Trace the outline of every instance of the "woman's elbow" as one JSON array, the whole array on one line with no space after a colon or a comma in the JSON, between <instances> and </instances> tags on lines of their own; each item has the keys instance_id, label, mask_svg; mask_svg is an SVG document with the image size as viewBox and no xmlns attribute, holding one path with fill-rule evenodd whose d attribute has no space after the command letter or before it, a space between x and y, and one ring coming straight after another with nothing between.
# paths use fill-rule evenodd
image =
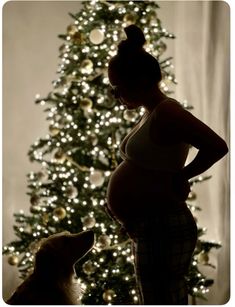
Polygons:
<instances>
[{"instance_id":1,"label":"woman's elbow","mask_svg":"<svg viewBox=\"0 0 235 307\"><path fill-rule=\"evenodd\" d=\"M223 140L222 139L221 148L221 152L223 156L227 154L229 150L227 145L225 141Z\"/></svg>"},{"instance_id":2,"label":"woman's elbow","mask_svg":"<svg viewBox=\"0 0 235 307\"><path fill-rule=\"evenodd\" d=\"M221 139L217 139L216 142L212 143L213 142L208 143L205 145L199 148L199 153L200 151L201 156L206 157L214 163L219 160L223 158L228 152L228 147L226 143L223 139L219 138Z\"/></svg>"},{"instance_id":3,"label":"woman's elbow","mask_svg":"<svg viewBox=\"0 0 235 307\"><path fill-rule=\"evenodd\" d=\"M217 145L215 151L216 151L215 153L218 157L218 159L220 159L225 156L228 152L229 151L228 147L226 143L223 139L220 139L220 140Z\"/></svg>"}]
</instances>

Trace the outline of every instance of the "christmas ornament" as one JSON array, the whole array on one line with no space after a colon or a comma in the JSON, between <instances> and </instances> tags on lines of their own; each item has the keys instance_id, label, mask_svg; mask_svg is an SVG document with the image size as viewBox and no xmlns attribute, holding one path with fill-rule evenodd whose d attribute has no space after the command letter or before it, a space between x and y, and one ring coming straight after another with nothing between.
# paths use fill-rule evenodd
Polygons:
<instances>
[{"instance_id":1,"label":"christmas ornament","mask_svg":"<svg viewBox=\"0 0 235 307\"><path fill-rule=\"evenodd\" d=\"M78 27L76 25L72 24L67 27L67 32L69 36L70 36L72 40L75 44L79 44L83 42L83 36L81 32L79 32Z\"/></svg>"},{"instance_id":2,"label":"christmas ornament","mask_svg":"<svg viewBox=\"0 0 235 307\"><path fill-rule=\"evenodd\" d=\"M137 15L133 13L127 13L126 15L125 13L123 20L127 26L132 25L130 24L135 24L137 20Z\"/></svg>"},{"instance_id":3,"label":"christmas ornament","mask_svg":"<svg viewBox=\"0 0 235 307\"><path fill-rule=\"evenodd\" d=\"M31 202L32 206L36 206L40 204L40 196L36 195L38 194L33 194L30 198L30 204Z\"/></svg>"},{"instance_id":4,"label":"christmas ornament","mask_svg":"<svg viewBox=\"0 0 235 307\"><path fill-rule=\"evenodd\" d=\"M39 181L43 181L43 182L47 180L48 179L48 175L47 171L43 169L44 170L42 170L38 172L37 173L36 175Z\"/></svg>"},{"instance_id":5,"label":"christmas ornament","mask_svg":"<svg viewBox=\"0 0 235 307\"><path fill-rule=\"evenodd\" d=\"M82 43L84 39L82 33L78 32L76 32L72 37L73 42L78 45Z\"/></svg>"},{"instance_id":6,"label":"christmas ornament","mask_svg":"<svg viewBox=\"0 0 235 307\"><path fill-rule=\"evenodd\" d=\"M76 33L78 32L78 27L74 24L72 24L67 27L67 31L68 35L72 36Z\"/></svg>"},{"instance_id":7,"label":"christmas ornament","mask_svg":"<svg viewBox=\"0 0 235 307\"><path fill-rule=\"evenodd\" d=\"M191 190L188 196L188 200L192 201L196 199L197 197L196 193L192 191Z\"/></svg>"},{"instance_id":8,"label":"christmas ornament","mask_svg":"<svg viewBox=\"0 0 235 307\"><path fill-rule=\"evenodd\" d=\"M29 225L27 225L24 229L24 233L29 234L33 233L32 232L32 227Z\"/></svg>"},{"instance_id":9,"label":"christmas ornament","mask_svg":"<svg viewBox=\"0 0 235 307\"><path fill-rule=\"evenodd\" d=\"M200 263L204 264L208 264L209 260L209 256L207 252L202 251L197 257L199 262Z\"/></svg>"},{"instance_id":10,"label":"christmas ornament","mask_svg":"<svg viewBox=\"0 0 235 307\"><path fill-rule=\"evenodd\" d=\"M59 134L60 130L59 128L53 125L50 125L49 127L49 131L51 136L55 136Z\"/></svg>"},{"instance_id":11,"label":"christmas ornament","mask_svg":"<svg viewBox=\"0 0 235 307\"><path fill-rule=\"evenodd\" d=\"M93 264L91 260L89 260L85 262L82 267L83 268L83 272L88 275L89 275L93 274L96 270L96 268Z\"/></svg>"},{"instance_id":12,"label":"christmas ornament","mask_svg":"<svg viewBox=\"0 0 235 307\"><path fill-rule=\"evenodd\" d=\"M124 109L123 115L124 119L128 121L132 121L136 120L136 119L138 115L136 111L132 110L130 110L126 109L125 111Z\"/></svg>"},{"instance_id":13,"label":"christmas ornament","mask_svg":"<svg viewBox=\"0 0 235 307\"><path fill-rule=\"evenodd\" d=\"M100 235L97 242L98 247L100 247L102 249L109 247L111 243L111 240L109 236L107 235Z\"/></svg>"},{"instance_id":14,"label":"christmas ornament","mask_svg":"<svg viewBox=\"0 0 235 307\"><path fill-rule=\"evenodd\" d=\"M96 45L101 44L104 40L104 34L102 30L100 29L93 29L90 33L89 38L92 43Z\"/></svg>"},{"instance_id":15,"label":"christmas ornament","mask_svg":"<svg viewBox=\"0 0 235 307\"><path fill-rule=\"evenodd\" d=\"M96 135L95 134L91 134L88 138L93 146L97 145L98 141L98 139Z\"/></svg>"},{"instance_id":16,"label":"christmas ornament","mask_svg":"<svg viewBox=\"0 0 235 307\"><path fill-rule=\"evenodd\" d=\"M81 69L81 73L86 74L91 74L93 70L93 63L90 59L87 59L83 60L80 67Z\"/></svg>"},{"instance_id":17,"label":"christmas ornament","mask_svg":"<svg viewBox=\"0 0 235 307\"><path fill-rule=\"evenodd\" d=\"M107 303L112 301L114 297L115 296L116 296L114 291L110 289L107 290L106 289L102 296L105 302L107 302Z\"/></svg>"},{"instance_id":18,"label":"christmas ornament","mask_svg":"<svg viewBox=\"0 0 235 307\"><path fill-rule=\"evenodd\" d=\"M96 171L92 171L89 177L90 183L94 185L95 187L99 187L103 185L105 179L102 172L97 170Z\"/></svg>"},{"instance_id":19,"label":"christmas ornament","mask_svg":"<svg viewBox=\"0 0 235 307\"><path fill-rule=\"evenodd\" d=\"M12 255L8 257L8 264L9 264L13 266L18 264L19 263L19 259L16 255Z\"/></svg>"},{"instance_id":20,"label":"christmas ornament","mask_svg":"<svg viewBox=\"0 0 235 307\"><path fill-rule=\"evenodd\" d=\"M62 207L58 207L60 208L55 208L53 211L53 215L59 219L59 220L63 220L66 216L66 210Z\"/></svg>"},{"instance_id":21,"label":"christmas ornament","mask_svg":"<svg viewBox=\"0 0 235 307\"><path fill-rule=\"evenodd\" d=\"M79 89L75 87L76 88L72 88L71 91L73 95L77 96L79 92Z\"/></svg>"},{"instance_id":22,"label":"christmas ornament","mask_svg":"<svg viewBox=\"0 0 235 307\"><path fill-rule=\"evenodd\" d=\"M80 105L81 109L86 110L87 110L91 109L93 104L92 100L88 98L85 98L80 101Z\"/></svg>"},{"instance_id":23,"label":"christmas ornament","mask_svg":"<svg viewBox=\"0 0 235 307\"><path fill-rule=\"evenodd\" d=\"M43 225L47 225L47 224L49 221L49 215L46 213L42 215L42 219Z\"/></svg>"},{"instance_id":24,"label":"christmas ornament","mask_svg":"<svg viewBox=\"0 0 235 307\"><path fill-rule=\"evenodd\" d=\"M54 157L55 161L58 163L62 163L66 160L66 156L62 149L59 149L55 152Z\"/></svg>"},{"instance_id":25,"label":"christmas ornament","mask_svg":"<svg viewBox=\"0 0 235 307\"><path fill-rule=\"evenodd\" d=\"M86 218L85 216L82 220L84 226L88 228L92 228L94 227L96 222L95 218L88 216Z\"/></svg>"},{"instance_id":26,"label":"christmas ornament","mask_svg":"<svg viewBox=\"0 0 235 307\"><path fill-rule=\"evenodd\" d=\"M66 196L71 199L73 199L77 197L78 193L78 191L76 187L72 186L68 186L66 190Z\"/></svg>"}]
</instances>

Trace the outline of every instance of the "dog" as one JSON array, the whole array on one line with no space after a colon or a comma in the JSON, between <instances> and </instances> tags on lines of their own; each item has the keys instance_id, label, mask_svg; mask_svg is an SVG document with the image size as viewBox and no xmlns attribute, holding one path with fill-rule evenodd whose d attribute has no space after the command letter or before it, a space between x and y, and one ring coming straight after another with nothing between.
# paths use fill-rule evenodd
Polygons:
<instances>
[{"instance_id":1,"label":"dog","mask_svg":"<svg viewBox=\"0 0 235 307\"><path fill-rule=\"evenodd\" d=\"M78 298L81 292L74 285L74 274L75 272L74 267L75 263L89 252L92 248L94 244L94 235L93 231L89 230L76 234L71 234L68 232L64 232L52 235L45 239L44 240L41 245L35 256L35 260L33 272L16 290L6 303L12 305L74 305L79 304Z\"/></svg>"}]
</instances>

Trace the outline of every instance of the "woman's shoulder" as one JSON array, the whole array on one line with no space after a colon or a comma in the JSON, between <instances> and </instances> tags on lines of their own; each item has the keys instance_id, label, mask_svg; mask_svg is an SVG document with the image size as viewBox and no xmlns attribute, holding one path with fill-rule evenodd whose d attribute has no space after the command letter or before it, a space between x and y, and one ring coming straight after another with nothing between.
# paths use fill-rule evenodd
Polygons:
<instances>
[{"instance_id":1,"label":"woman's shoulder","mask_svg":"<svg viewBox=\"0 0 235 307\"><path fill-rule=\"evenodd\" d=\"M171 108L180 107L182 108L182 104L177 100L176 99L171 97L167 97L166 99L162 101L161 106L161 108L167 108L165 109L169 108L167 109Z\"/></svg>"},{"instance_id":2,"label":"woman's shoulder","mask_svg":"<svg viewBox=\"0 0 235 307\"><path fill-rule=\"evenodd\" d=\"M168 117L173 115L173 116L180 112L184 109L181 103L177 100L173 98L169 97L168 97L158 104L154 111L155 115L155 117L161 117L161 118L166 116Z\"/></svg>"}]
</instances>

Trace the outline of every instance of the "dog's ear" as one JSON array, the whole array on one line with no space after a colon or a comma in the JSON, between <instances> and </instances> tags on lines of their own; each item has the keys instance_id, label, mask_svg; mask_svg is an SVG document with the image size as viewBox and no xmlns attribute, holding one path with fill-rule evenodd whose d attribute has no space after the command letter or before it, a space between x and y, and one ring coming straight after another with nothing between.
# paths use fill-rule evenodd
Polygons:
<instances>
[{"instance_id":1,"label":"dog's ear","mask_svg":"<svg viewBox=\"0 0 235 307\"><path fill-rule=\"evenodd\" d=\"M46 272L53 270L54 265L56 258L56 256L54 252L51 248L45 247L42 246L36 254L35 259L35 261L34 270L38 272Z\"/></svg>"}]
</instances>

